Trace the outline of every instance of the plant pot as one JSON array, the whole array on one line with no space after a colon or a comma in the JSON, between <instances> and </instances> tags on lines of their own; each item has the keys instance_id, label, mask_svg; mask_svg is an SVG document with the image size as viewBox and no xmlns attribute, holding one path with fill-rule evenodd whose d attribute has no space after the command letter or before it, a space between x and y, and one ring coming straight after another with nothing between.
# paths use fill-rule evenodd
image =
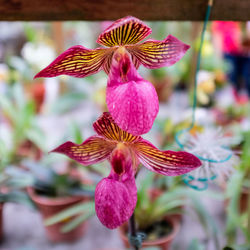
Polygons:
<instances>
[{"instance_id":1,"label":"plant pot","mask_svg":"<svg viewBox=\"0 0 250 250\"><path fill-rule=\"evenodd\" d=\"M164 103L167 102L172 94L173 90L173 85L171 79L168 77L162 78L164 79L159 79L151 77L150 76L149 80L154 86L157 93L158 97L160 103Z\"/></svg>"},{"instance_id":2,"label":"plant pot","mask_svg":"<svg viewBox=\"0 0 250 250\"><path fill-rule=\"evenodd\" d=\"M142 246L142 248L151 247L158 247L159 249L166 250L170 249L171 244L174 239L179 231L180 229L180 222L177 218L173 217L166 217L165 220L167 220L170 224L172 228L171 232L167 235L159 238L160 239L154 240L147 240L143 241ZM127 236L128 228L128 224L126 223L119 228L119 233L125 247L128 248L130 247L129 241Z\"/></svg>"},{"instance_id":3,"label":"plant pot","mask_svg":"<svg viewBox=\"0 0 250 250\"><path fill-rule=\"evenodd\" d=\"M243 213L247 211L248 201L248 200L250 196L250 189L245 188L243 187L240 195L239 206L240 212Z\"/></svg>"},{"instance_id":4,"label":"plant pot","mask_svg":"<svg viewBox=\"0 0 250 250\"><path fill-rule=\"evenodd\" d=\"M69 197L71 196L66 197L62 197L54 198L38 195L36 194L35 190L31 187L28 188L28 193L33 201L37 205L38 209L42 216L43 220L44 220L69 207L75 204L88 200L88 198L84 197ZM82 237L87 225L86 222L83 223L76 228L69 232L65 233L61 232L61 227L67 223L76 217L69 217L66 221L57 223L53 225L49 226L45 226L46 234L50 241L55 242L61 242L65 241L70 242L74 241Z\"/></svg>"},{"instance_id":5,"label":"plant pot","mask_svg":"<svg viewBox=\"0 0 250 250\"><path fill-rule=\"evenodd\" d=\"M37 79L31 83L29 82L25 84L25 89L27 96L34 101L35 105L35 109L36 113L40 113L42 109L43 104L45 99L46 92L45 83L43 80Z\"/></svg>"},{"instance_id":6,"label":"plant pot","mask_svg":"<svg viewBox=\"0 0 250 250\"><path fill-rule=\"evenodd\" d=\"M2 241L3 237L3 209L4 203L0 203L0 241Z\"/></svg>"},{"instance_id":7,"label":"plant pot","mask_svg":"<svg viewBox=\"0 0 250 250\"><path fill-rule=\"evenodd\" d=\"M242 187L241 190L239 197L238 206L239 211L241 214L247 211L248 201L248 200L250 196L250 189L246 188L247 187ZM227 206L228 207L230 200L229 198L228 198L224 200L224 204L225 210ZM225 191L226 193L226 185L227 184L223 183L222 182L221 187L224 193Z\"/></svg>"}]
</instances>

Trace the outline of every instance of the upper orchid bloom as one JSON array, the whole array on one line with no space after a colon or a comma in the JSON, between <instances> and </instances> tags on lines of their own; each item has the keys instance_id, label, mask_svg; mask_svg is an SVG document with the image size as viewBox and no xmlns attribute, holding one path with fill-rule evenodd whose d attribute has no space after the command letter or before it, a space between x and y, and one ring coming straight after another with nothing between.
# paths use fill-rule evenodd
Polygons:
<instances>
[{"instance_id":1,"label":"upper orchid bloom","mask_svg":"<svg viewBox=\"0 0 250 250\"><path fill-rule=\"evenodd\" d=\"M135 208L137 200L137 191L134 177L138 167L141 162L145 167L154 172L169 176L174 176L184 174L195 169L201 165L200 160L192 154L185 152L161 151L140 136L135 136L120 129L114 122L109 113L105 113L92 125L98 135L92 136L79 145L72 142L67 142L56 148L53 152L61 153L66 155L84 165L90 165L108 159L111 164L111 171L109 176L101 180L98 184L95 191L95 206L97 215L101 222L108 228L113 229L119 226L128 220L131 216Z\"/></svg>"},{"instance_id":2,"label":"upper orchid bloom","mask_svg":"<svg viewBox=\"0 0 250 250\"><path fill-rule=\"evenodd\" d=\"M85 77L94 74L103 69L107 74L109 73L113 55L119 47L124 47L131 55L136 68L141 64L150 69L159 68L165 66L169 66L180 60L190 46L183 43L176 38L170 35L162 41L152 40L148 40L142 43L137 43L141 41L151 33L151 29L140 20L131 16L129 16L124 18L117 20L102 33L100 35L97 40L97 43L107 47L106 48L88 49L80 45L71 47L54 60L51 64L37 74L34 78L41 77L54 77L60 75L68 75L76 77Z\"/></svg>"},{"instance_id":3,"label":"upper orchid bloom","mask_svg":"<svg viewBox=\"0 0 250 250\"><path fill-rule=\"evenodd\" d=\"M118 126L122 129L135 135L140 135L148 132L151 128L158 112L159 106L158 96L154 87L151 83L145 80L140 76L131 60L130 55L122 46L116 50L113 56L108 82L106 94L106 100L109 112Z\"/></svg>"}]
</instances>

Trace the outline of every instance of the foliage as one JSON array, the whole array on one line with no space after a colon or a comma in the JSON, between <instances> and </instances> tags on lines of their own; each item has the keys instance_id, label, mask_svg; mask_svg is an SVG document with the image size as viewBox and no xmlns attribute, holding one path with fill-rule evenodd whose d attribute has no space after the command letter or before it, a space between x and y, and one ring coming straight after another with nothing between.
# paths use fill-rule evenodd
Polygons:
<instances>
[{"instance_id":1,"label":"foliage","mask_svg":"<svg viewBox=\"0 0 250 250\"><path fill-rule=\"evenodd\" d=\"M146 228L158 221L162 220L166 216L179 214L184 212L183 207L188 204L192 207L192 209L198 218L200 222L207 234L211 236L214 240L216 246L218 247L219 243L217 237L218 231L214 221L200 200L198 192L190 189L185 186L178 184L180 176L176 180L171 182L167 181L164 183L168 185L166 190L161 193L158 197L152 199L149 194L149 190L153 190L151 189L154 188L155 174L150 173L143 179L138 192L138 198L137 205L135 211L135 216L138 227L141 230ZM161 177L168 179L174 179L176 178L170 177Z\"/></svg>"},{"instance_id":2,"label":"foliage","mask_svg":"<svg viewBox=\"0 0 250 250\"><path fill-rule=\"evenodd\" d=\"M74 219L67 223L62 226L61 231L61 232L66 233L74 229L80 224L95 214L94 202L92 201L88 201L86 202L74 205L70 207L45 220L45 225L48 226L67 220L69 217L76 216Z\"/></svg>"},{"instance_id":3,"label":"foliage","mask_svg":"<svg viewBox=\"0 0 250 250\"><path fill-rule=\"evenodd\" d=\"M25 161L23 164L30 170L34 179L33 182L33 186L37 194L51 197L66 196L77 196L82 195L92 197L94 196L93 186L82 183L81 178L72 176L71 171L64 173L58 173L50 166L46 165L45 161L35 162L29 161Z\"/></svg>"},{"instance_id":4,"label":"foliage","mask_svg":"<svg viewBox=\"0 0 250 250\"><path fill-rule=\"evenodd\" d=\"M10 88L6 95L0 94L0 105L4 116L7 120L7 128L9 132L9 138L6 136L7 132L0 134L0 155L2 155L0 164L3 169L5 165L6 166L15 163L20 162L20 158L18 155L18 150L24 142L30 141L34 145L35 145L39 148L43 148L44 137L42 132L39 127L35 118L34 102L28 101L25 97L25 95L21 85L16 83L14 86Z\"/></svg>"},{"instance_id":5,"label":"foliage","mask_svg":"<svg viewBox=\"0 0 250 250\"><path fill-rule=\"evenodd\" d=\"M33 207L33 204L30 199L26 192L23 191L23 189L32 184L33 179L31 175L28 172L21 169L17 167L11 166L9 166L8 169L4 169L0 175L0 203L8 202L12 202L19 203L32 207Z\"/></svg>"},{"instance_id":6,"label":"foliage","mask_svg":"<svg viewBox=\"0 0 250 250\"><path fill-rule=\"evenodd\" d=\"M226 232L228 243L232 244L236 243L237 229L239 229L245 235L246 242L250 244L250 215L249 211L250 205L249 193L248 196L248 202L247 206L246 211L241 211L240 205L241 195L244 188L249 192L250 185L250 181L249 183L250 177L250 131L244 132L244 141L241 158L241 163L239 167L237 172L233 175L227 184L226 198L228 199L229 203L227 209L227 219Z\"/></svg>"}]
</instances>

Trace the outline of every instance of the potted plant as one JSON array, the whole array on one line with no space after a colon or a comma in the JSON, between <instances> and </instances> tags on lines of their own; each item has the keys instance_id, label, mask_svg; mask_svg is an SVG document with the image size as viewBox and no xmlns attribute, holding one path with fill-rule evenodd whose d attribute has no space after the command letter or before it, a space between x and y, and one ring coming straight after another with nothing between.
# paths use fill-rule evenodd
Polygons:
<instances>
[{"instance_id":1,"label":"potted plant","mask_svg":"<svg viewBox=\"0 0 250 250\"><path fill-rule=\"evenodd\" d=\"M33 113L33 106L32 102L27 102L23 95L22 89L20 85L15 84L14 86L7 88L5 95L0 94L1 117L0 132L0 208L0 228L2 233L2 213L5 202L19 202L30 205L33 204L23 189L31 184L32 179L29 173L20 167L23 158L28 157L36 159L40 157L41 151L37 145L42 145L42 134L36 124Z\"/></svg>"},{"instance_id":2,"label":"potted plant","mask_svg":"<svg viewBox=\"0 0 250 250\"><path fill-rule=\"evenodd\" d=\"M12 86L8 88L5 94L0 94L0 103L2 114L3 121L1 124L1 129L5 130L2 134L0 139L4 140L8 150L8 157L5 151L5 161L10 158L11 163L19 163L22 159L26 157L31 158L37 160L41 157L44 146L44 136L41 130L38 125L35 114L35 107L33 101L28 101L25 96L21 84L16 83ZM2 150L6 150L2 146Z\"/></svg>"},{"instance_id":3,"label":"potted plant","mask_svg":"<svg viewBox=\"0 0 250 250\"><path fill-rule=\"evenodd\" d=\"M90 182L83 179L77 171L70 171L63 173L59 173L47 166L45 162L41 161L42 162L25 162L24 164L32 173L34 178L33 185L28 188L28 193L36 205L44 220L73 205L77 204L81 204L90 200L94 196L94 192ZM49 240L53 242L68 241L74 241L81 237L86 227L86 223L82 223L72 230L68 231L63 230L63 226L75 220L76 216L70 215L63 221L45 226L46 232Z\"/></svg>"},{"instance_id":4,"label":"potted plant","mask_svg":"<svg viewBox=\"0 0 250 250\"><path fill-rule=\"evenodd\" d=\"M32 202L27 194L24 190L25 187L29 186L32 182L32 178L28 172L21 169L15 166L8 166L8 168L5 168L1 170L0 177L0 240L2 240L4 231L3 227L3 223L4 219L3 216L3 212L4 204L7 202L11 202L18 203L26 205L30 207L34 207Z\"/></svg>"},{"instance_id":5,"label":"potted plant","mask_svg":"<svg viewBox=\"0 0 250 250\"><path fill-rule=\"evenodd\" d=\"M209 221L211 218L193 191L184 186L179 184L179 177L174 181L169 178L162 178L150 173L143 180L138 191L138 199L136 208L134 214L138 231L143 232L146 236L142 244L142 248L156 246L164 250L168 250L173 240L178 233L181 225L181 218L180 214L184 212L184 206L188 203L187 200L192 200L190 202L200 221L209 234L210 229L214 230L213 221ZM120 234L123 242L126 247L129 247L129 240L127 234L128 228L128 224L125 224L119 228ZM158 183L158 189L156 189L155 183Z\"/></svg>"}]
</instances>

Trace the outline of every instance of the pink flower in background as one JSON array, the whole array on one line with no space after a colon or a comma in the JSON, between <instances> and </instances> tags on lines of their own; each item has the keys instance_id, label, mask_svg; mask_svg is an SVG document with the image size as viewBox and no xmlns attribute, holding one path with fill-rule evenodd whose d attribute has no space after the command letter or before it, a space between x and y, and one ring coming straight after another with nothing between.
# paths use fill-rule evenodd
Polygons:
<instances>
[{"instance_id":1,"label":"pink flower in background","mask_svg":"<svg viewBox=\"0 0 250 250\"><path fill-rule=\"evenodd\" d=\"M111 117L109 113L104 113L93 125L97 135L91 137L79 145L72 142L66 142L57 148L52 152L62 153L84 165L90 165L108 159L111 165L111 170L109 176L101 180L98 184L95 191L95 206L97 215L101 222L108 228L113 229L119 226L128 220L131 216L135 208L137 200L137 190L134 177L140 162L142 164L151 171L169 176L174 176L187 173L195 169L201 165L200 160L192 154L185 152L161 151L140 136L135 136L120 129Z\"/></svg>"}]
</instances>

